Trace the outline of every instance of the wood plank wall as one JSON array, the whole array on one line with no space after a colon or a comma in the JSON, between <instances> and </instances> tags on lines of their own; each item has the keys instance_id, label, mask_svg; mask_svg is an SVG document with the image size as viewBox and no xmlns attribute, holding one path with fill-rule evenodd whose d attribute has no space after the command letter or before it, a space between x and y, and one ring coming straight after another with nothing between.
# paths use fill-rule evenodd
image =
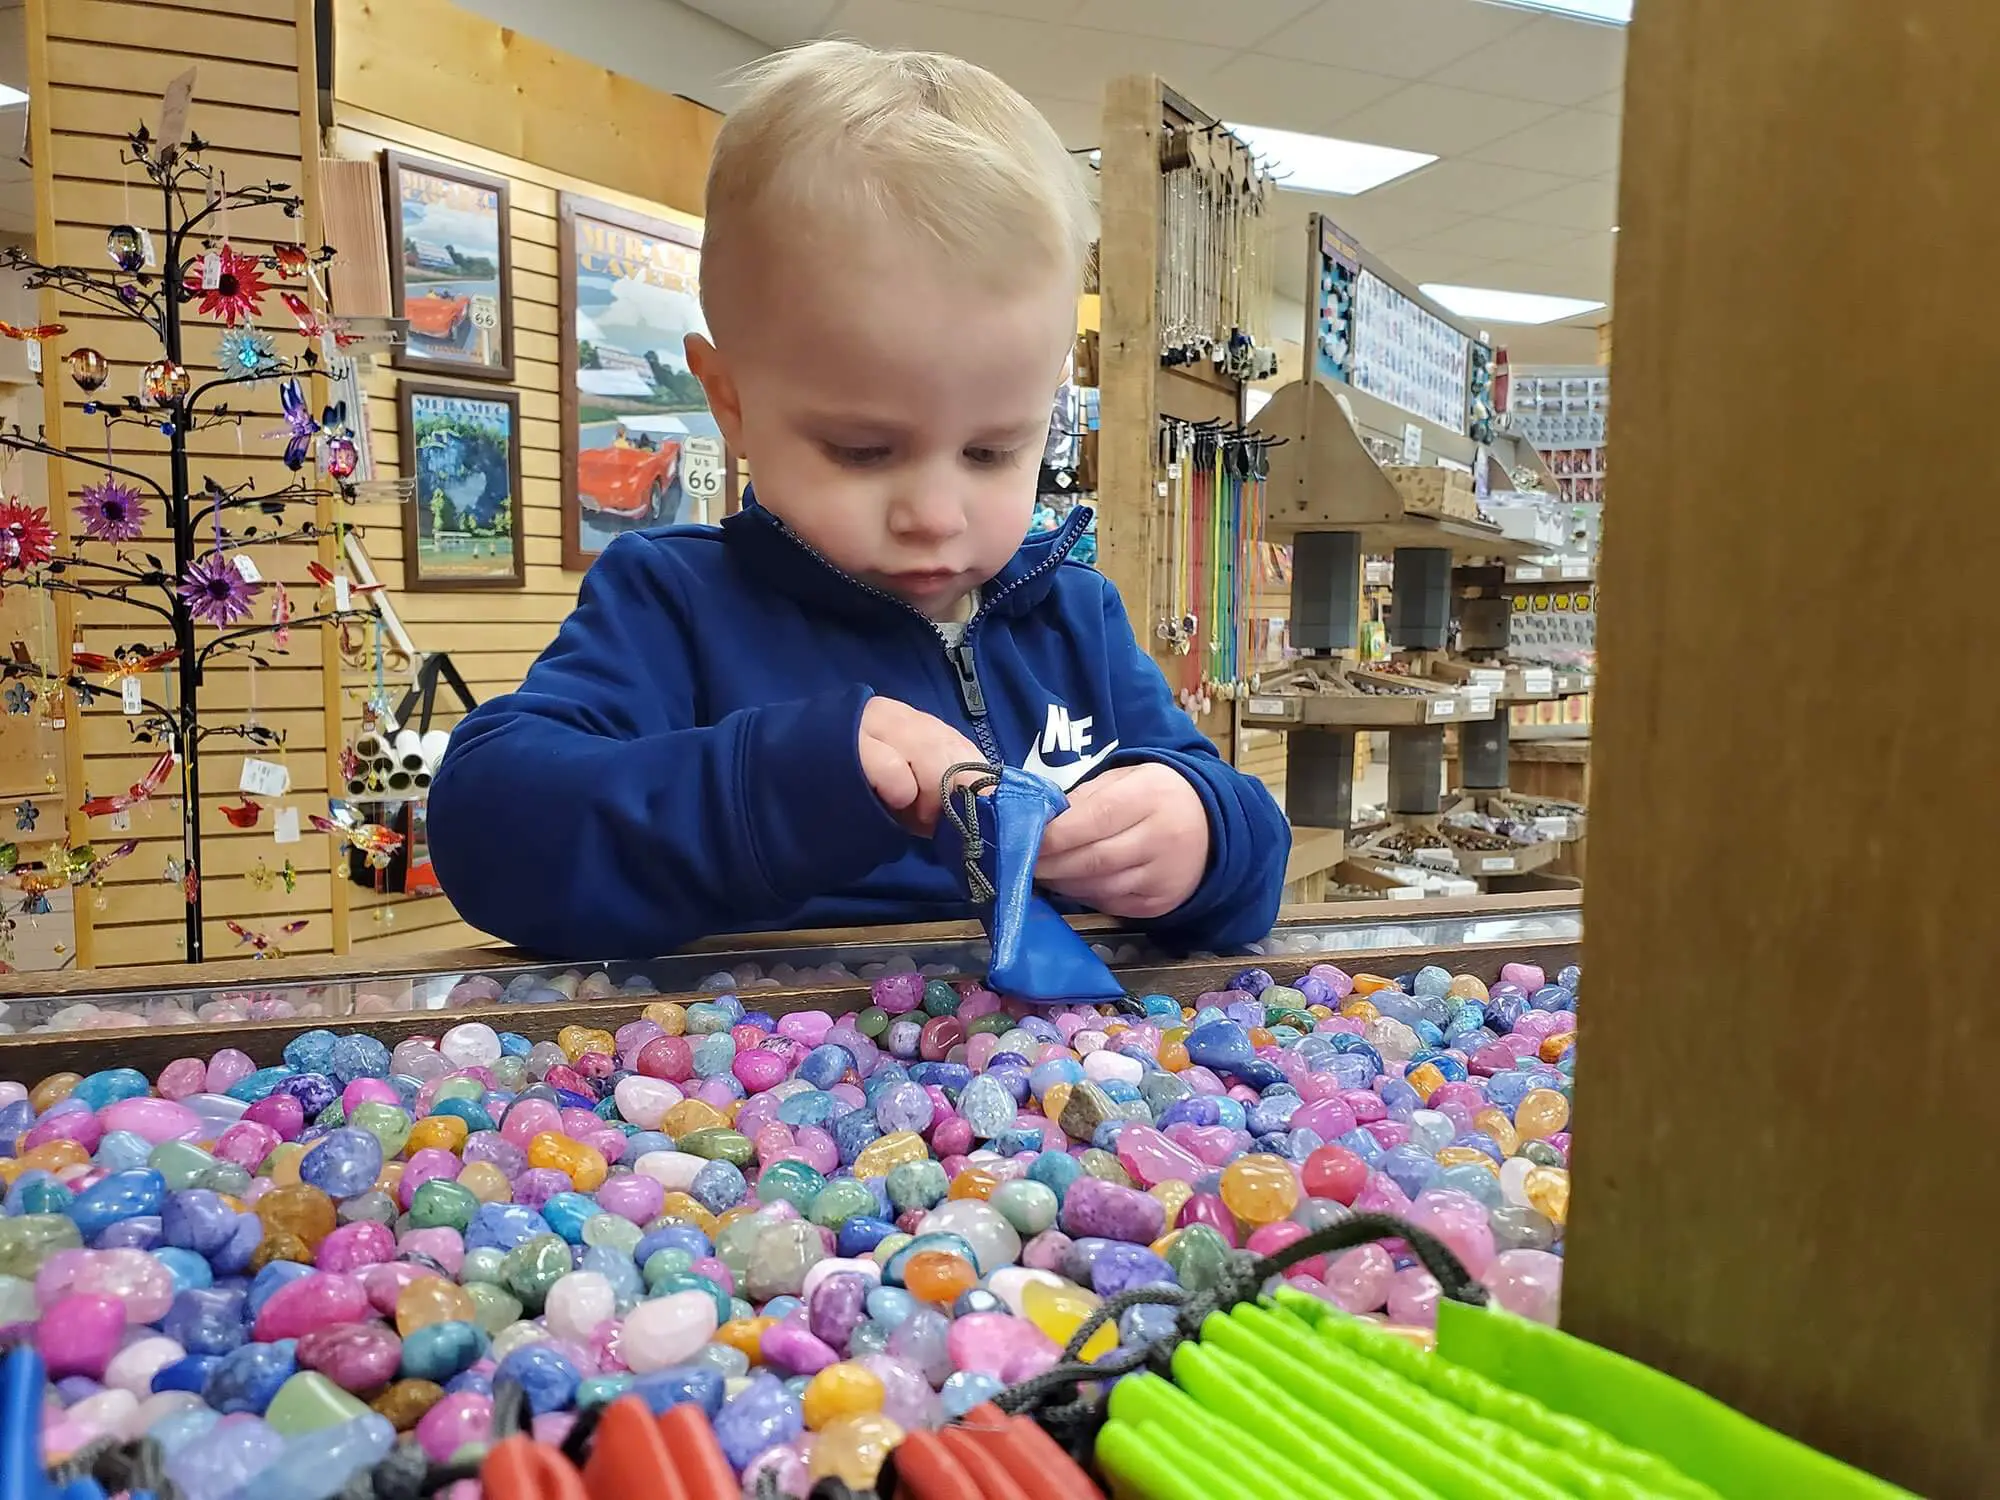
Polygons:
<instances>
[{"instance_id":1,"label":"wood plank wall","mask_svg":"<svg viewBox=\"0 0 2000 1500\"><path fill-rule=\"evenodd\" d=\"M334 155L348 159L376 159L387 147L505 177L510 187L515 389L522 408L526 589L479 592L405 592L401 512L392 504L365 505L358 513L368 554L415 646L422 652L447 651L481 701L514 688L574 606L583 575L561 566L561 517L557 203L560 191L578 192L656 217L698 226L699 218L429 130L337 103ZM485 940L440 898L379 897L356 886L352 944L372 951L447 947ZM383 361L366 381L367 415L378 472L395 472L399 456L398 382L438 377L396 372ZM346 673L344 728L351 734L372 684L369 672ZM508 389L497 381L461 381L468 392ZM443 690L438 708L454 707Z\"/></svg>"},{"instance_id":2,"label":"wood plank wall","mask_svg":"<svg viewBox=\"0 0 2000 1500\"><path fill-rule=\"evenodd\" d=\"M214 146L207 159L238 185L269 179L309 184L317 158L309 3L291 0L29 0L28 18L38 180L38 252L44 260L104 267L106 228L128 220L158 230L163 211L145 175L119 164L123 134L144 120L157 126L161 93L188 66L199 67L190 125ZM224 745L202 761L208 953L222 958L237 947L221 921L232 916L251 928L303 916L310 926L286 945L298 953L330 952L343 938L344 900L332 889L329 841L316 836L285 849L272 842L270 818L254 830L233 830L215 808L233 799L240 756ZM182 899L162 873L179 846L179 813L164 796L132 813L140 852L110 870L104 903L79 902L78 960L100 966L173 961L181 956ZM255 674L239 663L212 668L204 704L218 720L241 718L254 703L261 721L284 731L295 800L304 808L324 805L328 685L317 634L301 630L287 655ZM277 423L275 387L232 403L249 411L240 452L235 430L214 430L192 438L194 474L276 488L287 476L264 432ZM71 786L96 793L120 790L137 779L157 752L134 744L116 707L85 714L70 735ZM59 310L71 333L58 347L95 346L113 363L113 391L135 389L138 370L159 352L153 336L137 323L92 314L72 305ZM86 648L107 653L118 643L160 638L158 619L113 603L78 602L75 625ZM103 424L81 412L78 388L59 374L46 381L49 426L73 446L101 447ZM226 231L239 249L261 252L275 241L311 239L313 226L264 209L231 213ZM314 548L286 545L257 555L264 575L288 584L301 605L313 597L305 569ZM165 477L164 440L120 429L118 457ZM64 522L91 470L70 463L51 470L52 511ZM220 326L195 318L186 342L195 375L210 360ZM275 870L289 854L300 872L295 894L247 878L260 860ZM294 325L273 298L264 328L282 336ZM102 818L89 828L74 814L72 837L115 838ZM309 509L293 507L292 522L310 518Z\"/></svg>"}]
</instances>

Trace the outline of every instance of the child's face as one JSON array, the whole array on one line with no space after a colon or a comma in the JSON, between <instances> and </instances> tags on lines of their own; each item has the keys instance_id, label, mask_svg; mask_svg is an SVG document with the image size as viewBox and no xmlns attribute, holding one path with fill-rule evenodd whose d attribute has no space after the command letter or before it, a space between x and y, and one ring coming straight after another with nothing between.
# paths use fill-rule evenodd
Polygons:
<instances>
[{"instance_id":1,"label":"child's face","mask_svg":"<svg viewBox=\"0 0 2000 1500\"><path fill-rule=\"evenodd\" d=\"M725 305L713 309L717 346L691 336L689 355L732 450L749 460L759 499L835 566L939 619L955 616L969 592L1003 568L1028 531L1051 408L1075 334L1075 290L1056 271L1013 290L992 292L952 270L933 249L849 243L837 264L800 248L771 254L764 266L738 266Z\"/></svg>"}]
</instances>

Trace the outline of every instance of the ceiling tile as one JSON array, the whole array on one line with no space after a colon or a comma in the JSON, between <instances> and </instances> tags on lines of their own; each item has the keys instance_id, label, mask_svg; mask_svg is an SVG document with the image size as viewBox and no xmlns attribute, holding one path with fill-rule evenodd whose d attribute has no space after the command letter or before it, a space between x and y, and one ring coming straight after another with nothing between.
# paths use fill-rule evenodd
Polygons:
<instances>
[{"instance_id":1,"label":"ceiling tile","mask_svg":"<svg viewBox=\"0 0 2000 1500\"><path fill-rule=\"evenodd\" d=\"M822 35L840 0L687 0L691 7L775 48Z\"/></svg>"},{"instance_id":2,"label":"ceiling tile","mask_svg":"<svg viewBox=\"0 0 2000 1500\"><path fill-rule=\"evenodd\" d=\"M1220 117L1240 122L1315 133L1331 133L1331 122L1388 96L1404 85L1398 80L1348 69L1242 53L1220 66L1209 78L1198 103Z\"/></svg>"},{"instance_id":3,"label":"ceiling tile","mask_svg":"<svg viewBox=\"0 0 2000 1500\"><path fill-rule=\"evenodd\" d=\"M1335 130L1348 138L1448 156L1457 155L1517 131L1555 113L1555 107L1418 82L1334 120Z\"/></svg>"},{"instance_id":4,"label":"ceiling tile","mask_svg":"<svg viewBox=\"0 0 2000 1500\"><path fill-rule=\"evenodd\" d=\"M1582 177L1594 177L1617 171L1619 160L1622 122L1619 117L1575 108L1555 114L1515 132L1471 149L1467 154L1476 160Z\"/></svg>"},{"instance_id":5,"label":"ceiling tile","mask_svg":"<svg viewBox=\"0 0 2000 1500\"><path fill-rule=\"evenodd\" d=\"M1031 97L1031 101L1055 129L1065 145L1072 150L1094 150L1100 143L1102 115L1101 105L1051 97Z\"/></svg>"},{"instance_id":6,"label":"ceiling tile","mask_svg":"<svg viewBox=\"0 0 2000 1500\"><path fill-rule=\"evenodd\" d=\"M1576 106L1622 87L1625 63L1625 28L1556 19L1536 20L1433 73L1433 82L1563 106Z\"/></svg>"},{"instance_id":7,"label":"ceiling tile","mask_svg":"<svg viewBox=\"0 0 2000 1500\"><path fill-rule=\"evenodd\" d=\"M1358 69L1411 79L1421 78L1533 24L1527 13L1471 0L1324 0L1318 8L1254 44L1260 53Z\"/></svg>"},{"instance_id":8,"label":"ceiling tile","mask_svg":"<svg viewBox=\"0 0 2000 1500\"><path fill-rule=\"evenodd\" d=\"M1547 174L1448 158L1364 196L1367 201L1389 207L1420 207L1454 210L1462 215L1493 213L1575 184L1572 179ZM1515 218L1533 216L1510 211L1501 216ZM1578 229L1605 226L1583 224Z\"/></svg>"},{"instance_id":9,"label":"ceiling tile","mask_svg":"<svg viewBox=\"0 0 2000 1500\"><path fill-rule=\"evenodd\" d=\"M1412 243L1410 249L1495 259L1537 259L1579 237L1574 230L1535 222L1485 216L1470 218Z\"/></svg>"},{"instance_id":10,"label":"ceiling tile","mask_svg":"<svg viewBox=\"0 0 2000 1500\"><path fill-rule=\"evenodd\" d=\"M1367 249L1380 252L1434 235L1469 217L1453 204L1395 203L1383 197L1379 191L1359 197L1340 197L1328 195L1284 194L1307 200Z\"/></svg>"},{"instance_id":11,"label":"ceiling tile","mask_svg":"<svg viewBox=\"0 0 2000 1500\"><path fill-rule=\"evenodd\" d=\"M1623 100L1623 89L1620 87L1596 98L1586 101L1581 107L1598 112L1622 116Z\"/></svg>"},{"instance_id":12,"label":"ceiling tile","mask_svg":"<svg viewBox=\"0 0 2000 1500\"><path fill-rule=\"evenodd\" d=\"M1611 273L1608 267L1592 270L1582 270L1553 267L1526 260L1494 262L1484 274L1489 278L1479 284L1512 291L1581 298L1608 302L1611 294Z\"/></svg>"},{"instance_id":13,"label":"ceiling tile","mask_svg":"<svg viewBox=\"0 0 2000 1500\"><path fill-rule=\"evenodd\" d=\"M1232 0L1225 6L1210 0L1084 0L1081 8L1068 18L1073 24L1097 29L1218 45L1234 50L1267 35L1311 10L1318 0Z\"/></svg>"},{"instance_id":14,"label":"ceiling tile","mask_svg":"<svg viewBox=\"0 0 2000 1500\"><path fill-rule=\"evenodd\" d=\"M1042 22L1065 22L1073 19L1085 0L924 0L924 3L951 9L965 10Z\"/></svg>"},{"instance_id":15,"label":"ceiling tile","mask_svg":"<svg viewBox=\"0 0 2000 1500\"><path fill-rule=\"evenodd\" d=\"M1556 268L1606 273L1614 266L1618 237L1605 231L1579 235L1544 250L1522 253L1517 258Z\"/></svg>"},{"instance_id":16,"label":"ceiling tile","mask_svg":"<svg viewBox=\"0 0 2000 1500\"><path fill-rule=\"evenodd\" d=\"M1539 196L1517 198L1492 210L1501 217L1528 219L1568 228L1605 232L1618 222L1618 189L1614 180L1592 179L1558 186Z\"/></svg>"}]
</instances>

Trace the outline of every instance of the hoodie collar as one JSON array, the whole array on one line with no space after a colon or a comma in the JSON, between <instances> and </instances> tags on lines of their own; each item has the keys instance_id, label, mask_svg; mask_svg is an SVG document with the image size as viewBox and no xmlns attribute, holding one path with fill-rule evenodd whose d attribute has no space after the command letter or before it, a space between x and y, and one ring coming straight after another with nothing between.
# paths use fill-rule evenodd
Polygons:
<instances>
[{"instance_id":1,"label":"hoodie collar","mask_svg":"<svg viewBox=\"0 0 2000 1500\"><path fill-rule=\"evenodd\" d=\"M757 502L753 490L746 489L740 511L723 519L720 527L733 554L759 583L817 607L848 614L912 607L840 570L804 542L781 518ZM1052 586L1060 564L1066 559L1088 527L1091 511L1077 505L1056 531L1030 536L1000 572L980 587L980 614L1018 614L1035 607Z\"/></svg>"}]
</instances>

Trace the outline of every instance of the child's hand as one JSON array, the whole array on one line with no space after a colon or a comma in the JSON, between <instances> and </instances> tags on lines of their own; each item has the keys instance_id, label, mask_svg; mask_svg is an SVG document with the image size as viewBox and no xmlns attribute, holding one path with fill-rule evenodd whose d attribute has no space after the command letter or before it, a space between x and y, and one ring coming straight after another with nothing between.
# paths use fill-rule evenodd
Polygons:
<instances>
[{"instance_id":1,"label":"child's hand","mask_svg":"<svg viewBox=\"0 0 2000 1500\"><path fill-rule=\"evenodd\" d=\"M897 700L877 695L867 701L860 724L859 751L862 768L873 791L896 819L915 834L931 835L941 813L941 780L951 766L968 762L984 764L987 758L964 734L945 722Z\"/></svg>"},{"instance_id":2,"label":"child's hand","mask_svg":"<svg viewBox=\"0 0 2000 1500\"><path fill-rule=\"evenodd\" d=\"M1207 867L1210 835L1205 808L1191 783L1166 764L1151 762L1109 769L1069 792L1070 807L1047 827L1037 865L1036 878L1048 888L1109 915L1133 918L1157 918L1181 906L1198 888Z\"/></svg>"}]
</instances>

